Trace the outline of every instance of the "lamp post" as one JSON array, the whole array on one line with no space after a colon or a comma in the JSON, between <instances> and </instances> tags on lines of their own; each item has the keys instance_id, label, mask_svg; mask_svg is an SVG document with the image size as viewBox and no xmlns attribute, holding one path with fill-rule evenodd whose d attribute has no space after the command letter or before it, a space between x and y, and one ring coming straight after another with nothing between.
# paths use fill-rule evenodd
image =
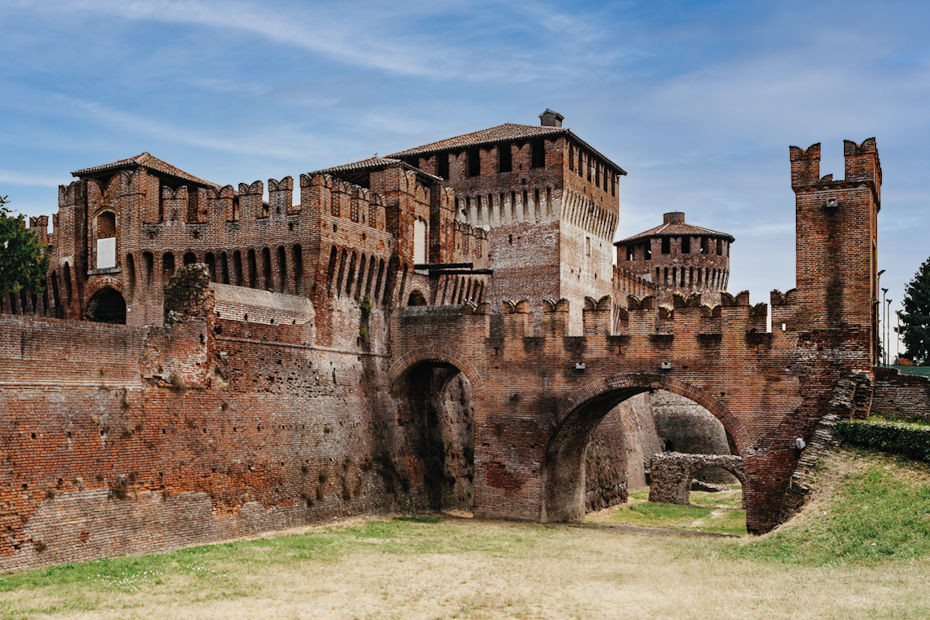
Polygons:
<instances>
[{"instance_id":1,"label":"lamp post","mask_svg":"<svg viewBox=\"0 0 930 620\"><path fill-rule=\"evenodd\" d=\"M873 311L875 324L874 337L874 358L876 362L880 364L879 347L879 343L881 332L881 312L880 302L878 298L878 291L880 287L880 279L882 275L887 270L883 269L877 272L876 283L876 297L873 303Z\"/></svg>"},{"instance_id":2,"label":"lamp post","mask_svg":"<svg viewBox=\"0 0 930 620\"><path fill-rule=\"evenodd\" d=\"M891 298L886 299L886 333L887 331L886 339L889 343L886 347L885 360L885 364L886 366L890 364L890 334L891 333L890 326L890 306L892 302Z\"/></svg>"},{"instance_id":3,"label":"lamp post","mask_svg":"<svg viewBox=\"0 0 930 620\"><path fill-rule=\"evenodd\" d=\"M896 311L897 323L895 330L896 336L895 340L896 342L896 362L900 355L900 326L901 310Z\"/></svg>"},{"instance_id":4,"label":"lamp post","mask_svg":"<svg viewBox=\"0 0 930 620\"><path fill-rule=\"evenodd\" d=\"M882 343L882 353L880 363L884 363L885 355L885 351L887 348L887 342L884 333L887 323L884 318L884 314L886 306L886 298L889 288L882 288L882 301L879 308L882 319L882 328L881 333Z\"/></svg>"}]
</instances>

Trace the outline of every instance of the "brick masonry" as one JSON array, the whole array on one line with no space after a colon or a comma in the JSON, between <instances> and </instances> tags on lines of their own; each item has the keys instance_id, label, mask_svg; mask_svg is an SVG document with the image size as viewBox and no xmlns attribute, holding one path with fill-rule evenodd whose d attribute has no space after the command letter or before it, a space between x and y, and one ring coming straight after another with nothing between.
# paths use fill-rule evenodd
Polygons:
<instances>
[{"instance_id":1,"label":"brick masonry","mask_svg":"<svg viewBox=\"0 0 930 620\"><path fill-rule=\"evenodd\" d=\"M351 514L461 507L483 516L550 521L579 520L586 506L585 456L591 433L618 404L642 393L666 390L698 402L722 423L744 463L749 530L763 532L778 524L785 490L799 457L794 438L813 434L837 382L854 370L869 371L874 360L874 237L881 175L873 140L847 146L847 180L817 178L818 148L791 149L792 183L797 195L798 289L771 295L771 305L750 306L748 294L720 296L720 305L677 294L666 307L649 294L627 298L631 286L649 292L645 282L627 277L619 289L608 243L616 217L616 178L605 180L612 164L568 134L544 139L544 167L510 173L516 204L535 204L519 221L485 228L455 212L464 187L448 188L431 170L390 163L369 171L360 186L327 174L301 175L299 204L294 204L291 180L269 181L267 202L261 182L222 188L160 164L115 164L77 172L78 180L62 189L51 242L52 268L45 297L4 296L0 323L0 569L17 569L104 555L158 550ZM494 276L415 270L423 222L428 222L426 259L436 263L469 262L479 269L501 264ZM125 326L88 322L120 311L97 293L113 290L125 303ZM110 224L116 229L116 267L98 268L99 252L106 252ZM628 472L635 451L624 448L621 459L603 471ZM515 166L535 143L511 144ZM493 253L523 231L532 241ZM598 486L621 493L622 484L608 480ZM638 427L631 417L614 429ZM765 331L769 309L774 330Z\"/></svg>"}]
</instances>

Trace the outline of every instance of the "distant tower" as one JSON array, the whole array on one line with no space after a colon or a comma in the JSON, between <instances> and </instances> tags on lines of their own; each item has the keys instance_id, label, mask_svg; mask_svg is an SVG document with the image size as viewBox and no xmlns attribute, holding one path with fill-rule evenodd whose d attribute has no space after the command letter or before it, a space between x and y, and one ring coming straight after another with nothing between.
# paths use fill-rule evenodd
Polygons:
<instances>
[{"instance_id":1,"label":"distant tower","mask_svg":"<svg viewBox=\"0 0 930 620\"><path fill-rule=\"evenodd\" d=\"M653 282L656 286L656 294L658 303L668 303L676 291L684 294L701 293L703 303L714 305L720 303L720 294L726 291L729 275L729 250L734 237L728 234L697 226L686 224L684 212L664 213L661 225L614 243L617 248L617 265L622 270Z\"/></svg>"}]
</instances>

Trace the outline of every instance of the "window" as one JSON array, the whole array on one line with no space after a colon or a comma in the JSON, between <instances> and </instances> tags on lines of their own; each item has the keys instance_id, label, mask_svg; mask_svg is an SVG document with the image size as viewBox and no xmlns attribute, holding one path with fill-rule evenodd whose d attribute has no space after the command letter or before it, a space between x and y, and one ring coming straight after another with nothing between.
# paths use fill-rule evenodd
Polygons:
<instances>
[{"instance_id":1,"label":"window","mask_svg":"<svg viewBox=\"0 0 930 620\"><path fill-rule=\"evenodd\" d=\"M467 176L471 177L480 176L480 151L478 147L470 147L467 151Z\"/></svg>"},{"instance_id":2,"label":"window","mask_svg":"<svg viewBox=\"0 0 930 620\"><path fill-rule=\"evenodd\" d=\"M635 256L634 247L630 246L626 247L626 260L631 262L635 260Z\"/></svg>"},{"instance_id":3,"label":"window","mask_svg":"<svg viewBox=\"0 0 930 620\"><path fill-rule=\"evenodd\" d=\"M449 179L449 153L440 153L436 155L437 159L437 176L447 180Z\"/></svg>"},{"instance_id":4,"label":"window","mask_svg":"<svg viewBox=\"0 0 930 620\"><path fill-rule=\"evenodd\" d=\"M651 242L647 241L644 245L644 260L651 260L652 254L651 246Z\"/></svg>"},{"instance_id":5,"label":"window","mask_svg":"<svg viewBox=\"0 0 930 620\"><path fill-rule=\"evenodd\" d=\"M97 218L97 246L96 269L104 269L116 267L116 235L115 231L116 225L115 213L108 211L104 211Z\"/></svg>"},{"instance_id":6,"label":"window","mask_svg":"<svg viewBox=\"0 0 930 620\"><path fill-rule=\"evenodd\" d=\"M500 144L497 146L498 162L498 172L512 172L512 154L510 142L505 144Z\"/></svg>"},{"instance_id":7,"label":"window","mask_svg":"<svg viewBox=\"0 0 930 620\"><path fill-rule=\"evenodd\" d=\"M590 237L586 237L585 240L585 255L587 256L591 256L591 241Z\"/></svg>"},{"instance_id":8,"label":"window","mask_svg":"<svg viewBox=\"0 0 930 620\"><path fill-rule=\"evenodd\" d=\"M701 245L700 254L708 254L709 252L709 245L708 238L706 237L701 237Z\"/></svg>"},{"instance_id":9,"label":"window","mask_svg":"<svg viewBox=\"0 0 930 620\"><path fill-rule=\"evenodd\" d=\"M574 149L574 145L570 143L569 148L569 154L568 158L569 162L569 170L574 172L575 168L575 164L574 157L575 159Z\"/></svg>"},{"instance_id":10,"label":"window","mask_svg":"<svg viewBox=\"0 0 930 620\"><path fill-rule=\"evenodd\" d=\"M662 254L670 254L670 237L663 237L661 240L661 250Z\"/></svg>"},{"instance_id":11,"label":"window","mask_svg":"<svg viewBox=\"0 0 930 620\"><path fill-rule=\"evenodd\" d=\"M690 254L691 250L691 238L686 236L681 238L681 252L684 254Z\"/></svg>"},{"instance_id":12,"label":"window","mask_svg":"<svg viewBox=\"0 0 930 620\"><path fill-rule=\"evenodd\" d=\"M723 254L723 243L722 239L717 239L716 244L716 252L718 256Z\"/></svg>"},{"instance_id":13,"label":"window","mask_svg":"<svg viewBox=\"0 0 930 620\"><path fill-rule=\"evenodd\" d=\"M427 245L428 227L424 220L418 218L414 220L414 264L425 264L427 261Z\"/></svg>"},{"instance_id":14,"label":"window","mask_svg":"<svg viewBox=\"0 0 930 620\"><path fill-rule=\"evenodd\" d=\"M531 164L533 168L545 168L545 156L544 139L535 139L531 141Z\"/></svg>"},{"instance_id":15,"label":"window","mask_svg":"<svg viewBox=\"0 0 930 620\"><path fill-rule=\"evenodd\" d=\"M595 164L595 184L596 186L600 186L601 180L601 168L599 164Z\"/></svg>"}]
</instances>

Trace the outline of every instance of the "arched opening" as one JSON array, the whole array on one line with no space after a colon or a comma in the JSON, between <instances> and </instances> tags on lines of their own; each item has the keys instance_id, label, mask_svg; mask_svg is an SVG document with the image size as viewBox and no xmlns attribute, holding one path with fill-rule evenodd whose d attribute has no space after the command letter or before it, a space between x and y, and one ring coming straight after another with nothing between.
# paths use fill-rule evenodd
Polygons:
<instances>
[{"instance_id":1,"label":"arched opening","mask_svg":"<svg viewBox=\"0 0 930 620\"><path fill-rule=\"evenodd\" d=\"M412 495L420 502L423 508L433 511L471 511L473 502L474 454L474 419L472 387L466 376L454 365L441 361L425 361L415 365L405 372L395 385L399 410L398 419L403 420L404 439L417 460L410 473Z\"/></svg>"},{"instance_id":2,"label":"arched opening","mask_svg":"<svg viewBox=\"0 0 930 620\"><path fill-rule=\"evenodd\" d=\"M407 306L423 306L427 305L427 301L423 295L419 290L412 290L408 298Z\"/></svg>"},{"instance_id":3,"label":"arched opening","mask_svg":"<svg viewBox=\"0 0 930 620\"><path fill-rule=\"evenodd\" d=\"M183 256L183 265L188 266L186 265L191 265L197 262L197 258L195 253L188 251Z\"/></svg>"},{"instance_id":4,"label":"arched opening","mask_svg":"<svg viewBox=\"0 0 930 620\"><path fill-rule=\"evenodd\" d=\"M116 267L116 218L114 213L110 211L104 211L99 214L96 219L96 269L107 269Z\"/></svg>"},{"instance_id":5,"label":"arched opening","mask_svg":"<svg viewBox=\"0 0 930 620\"><path fill-rule=\"evenodd\" d=\"M163 278L164 280L168 280L172 276L174 275L175 269L175 259L173 254L169 253L164 253L162 258Z\"/></svg>"},{"instance_id":6,"label":"arched opening","mask_svg":"<svg viewBox=\"0 0 930 620\"><path fill-rule=\"evenodd\" d=\"M133 255L131 253L126 255L127 275L127 284L130 297L132 297L134 293L136 280L135 263Z\"/></svg>"},{"instance_id":7,"label":"arched opening","mask_svg":"<svg viewBox=\"0 0 930 620\"><path fill-rule=\"evenodd\" d=\"M119 292L112 288L106 287L98 291L92 296L88 302L85 318L90 321L102 323L117 324L126 324L126 304L124 298Z\"/></svg>"},{"instance_id":8,"label":"arched opening","mask_svg":"<svg viewBox=\"0 0 930 620\"><path fill-rule=\"evenodd\" d=\"M730 429L734 437L742 438L742 430L736 420L722 404L711 396L691 386L653 375L633 373L615 377L605 383L610 387L593 396L581 391L578 399L583 399L568 408L551 436L544 467L546 488L542 519L550 521L581 521L587 511L596 510L625 501L630 488L644 494L650 461L654 455L663 453L664 446L653 424L646 393L654 393L664 388L679 394L686 393L709 411L711 416ZM734 458L722 454L719 458Z\"/></svg>"}]
</instances>

